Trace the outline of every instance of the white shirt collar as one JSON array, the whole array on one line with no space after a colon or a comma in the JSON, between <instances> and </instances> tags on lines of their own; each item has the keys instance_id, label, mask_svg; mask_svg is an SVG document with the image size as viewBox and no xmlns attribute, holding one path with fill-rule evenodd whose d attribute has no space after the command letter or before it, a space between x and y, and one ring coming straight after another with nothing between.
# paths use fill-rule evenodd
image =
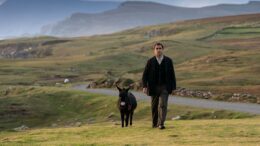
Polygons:
<instances>
[{"instance_id":1,"label":"white shirt collar","mask_svg":"<svg viewBox=\"0 0 260 146\"><path fill-rule=\"evenodd\" d=\"M162 61L164 57L164 55L161 55L161 57L157 57L156 55L156 58L159 64L161 64Z\"/></svg>"}]
</instances>

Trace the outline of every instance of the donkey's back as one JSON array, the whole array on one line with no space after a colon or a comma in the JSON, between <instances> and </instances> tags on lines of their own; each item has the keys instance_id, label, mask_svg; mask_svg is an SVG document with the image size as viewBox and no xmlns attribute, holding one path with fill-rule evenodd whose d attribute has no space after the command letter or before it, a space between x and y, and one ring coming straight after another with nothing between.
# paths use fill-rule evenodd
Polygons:
<instances>
[{"instance_id":1,"label":"donkey's back","mask_svg":"<svg viewBox=\"0 0 260 146\"><path fill-rule=\"evenodd\" d=\"M130 92L128 92L128 97L130 105L131 103L131 108L132 110L136 109L137 105L137 101L135 96Z\"/></svg>"}]
</instances>

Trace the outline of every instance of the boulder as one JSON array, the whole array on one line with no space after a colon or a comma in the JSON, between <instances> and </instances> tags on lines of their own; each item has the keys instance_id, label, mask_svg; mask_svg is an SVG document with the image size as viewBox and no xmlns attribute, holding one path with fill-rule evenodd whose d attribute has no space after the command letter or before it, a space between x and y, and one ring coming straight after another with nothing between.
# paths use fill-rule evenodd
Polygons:
<instances>
[{"instance_id":1,"label":"boulder","mask_svg":"<svg viewBox=\"0 0 260 146\"><path fill-rule=\"evenodd\" d=\"M29 127L25 125L22 125L19 127L14 128L15 131L22 131L30 129L29 128Z\"/></svg>"},{"instance_id":2,"label":"boulder","mask_svg":"<svg viewBox=\"0 0 260 146\"><path fill-rule=\"evenodd\" d=\"M65 84L70 82L71 81L67 78L63 80L65 81L64 82Z\"/></svg>"}]
</instances>

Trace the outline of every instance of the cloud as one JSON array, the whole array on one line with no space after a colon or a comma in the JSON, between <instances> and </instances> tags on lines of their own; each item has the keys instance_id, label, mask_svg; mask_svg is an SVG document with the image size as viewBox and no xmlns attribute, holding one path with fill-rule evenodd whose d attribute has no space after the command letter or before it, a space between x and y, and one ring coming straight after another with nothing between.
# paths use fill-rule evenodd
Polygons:
<instances>
[{"instance_id":1,"label":"cloud","mask_svg":"<svg viewBox=\"0 0 260 146\"><path fill-rule=\"evenodd\" d=\"M0 5L6 1L7 0L0 0Z\"/></svg>"},{"instance_id":2,"label":"cloud","mask_svg":"<svg viewBox=\"0 0 260 146\"><path fill-rule=\"evenodd\" d=\"M108 0L111 1L122 1L120 2L127 1L151 1L161 3L172 5L186 7L202 7L211 5L224 4L239 4L248 3L249 0ZM82 0L85 1L107 1L105 0ZM0 0L0 5L5 1L7 0ZM260 1L260 0L253 0L256 1Z\"/></svg>"},{"instance_id":3,"label":"cloud","mask_svg":"<svg viewBox=\"0 0 260 146\"><path fill-rule=\"evenodd\" d=\"M172 1L168 0L163 0L169 4L181 6L188 7L200 7L212 5L223 4L240 4L247 3L250 1L248 0L176 0Z\"/></svg>"},{"instance_id":4,"label":"cloud","mask_svg":"<svg viewBox=\"0 0 260 146\"><path fill-rule=\"evenodd\" d=\"M224 4L240 4L247 3L250 1L248 0L127 0L130 1L151 1L161 3L172 5L186 7L202 7L211 5ZM126 0L110 0L113 1L128 1ZM98 1L105 1L103 0L95 0ZM260 1L260 0L253 0L256 1Z\"/></svg>"}]
</instances>

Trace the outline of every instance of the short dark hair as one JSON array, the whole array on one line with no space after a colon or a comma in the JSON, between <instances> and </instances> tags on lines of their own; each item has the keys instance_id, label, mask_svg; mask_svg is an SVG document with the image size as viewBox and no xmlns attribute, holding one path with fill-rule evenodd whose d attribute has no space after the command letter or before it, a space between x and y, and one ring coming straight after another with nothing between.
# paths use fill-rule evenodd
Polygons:
<instances>
[{"instance_id":1,"label":"short dark hair","mask_svg":"<svg viewBox=\"0 0 260 146\"><path fill-rule=\"evenodd\" d=\"M154 50L156 46L161 46L164 50L164 45L162 43L158 42L156 42L153 47Z\"/></svg>"}]
</instances>

